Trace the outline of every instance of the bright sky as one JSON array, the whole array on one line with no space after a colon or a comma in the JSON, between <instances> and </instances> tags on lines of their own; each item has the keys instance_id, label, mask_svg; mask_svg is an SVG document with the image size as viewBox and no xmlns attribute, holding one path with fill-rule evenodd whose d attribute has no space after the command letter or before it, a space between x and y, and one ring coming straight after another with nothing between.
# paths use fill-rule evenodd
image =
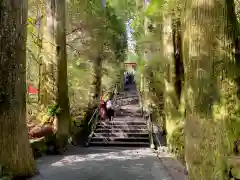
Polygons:
<instances>
[{"instance_id":1,"label":"bright sky","mask_svg":"<svg viewBox=\"0 0 240 180\"><path fill-rule=\"evenodd\" d=\"M132 21L133 20L129 20L126 24L127 35L128 41L128 49L130 52L134 52L135 46L135 42L132 36L133 29L130 27L130 25Z\"/></svg>"}]
</instances>

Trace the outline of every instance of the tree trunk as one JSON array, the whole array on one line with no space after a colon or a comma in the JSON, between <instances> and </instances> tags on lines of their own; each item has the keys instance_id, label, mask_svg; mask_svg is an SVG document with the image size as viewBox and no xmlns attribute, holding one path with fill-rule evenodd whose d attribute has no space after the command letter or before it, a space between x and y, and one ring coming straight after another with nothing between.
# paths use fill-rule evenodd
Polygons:
<instances>
[{"instance_id":1,"label":"tree trunk","mask_svg":"<svg viewBox=\"0 0 240 180\"><path fill-rule=\"evenodd\" d=\"M0 163L16 176L24 176L33 175L35 172L35 164L29 142L28 137L26 123L26 50L27 16L27 0L13 0L15 1L2 0L0 4L1 8L0 15L0 55L0 99L0 152Z\"/></svg>"},{"instance_id":2,"label":"tree trunk","mask_svg":"<svg viewBox=\"0 0 240 180\"><path fill-rule=\"evenodd\" d=\"M175 77L174 84L179 105L181 101L182 89L184 81L184 71L182 53L182 38L181 23L180 18L175 16L174 14L172 25L173 39L174 55L175 73Z\"/></svg>"},{"instance_id":3,"label":"tree trunk","mask_svg":"<svg viewBox=\"0 0 240 180\"><path fill-rule=\"evenodd\" d=\"M226 2L228 18L229 19L228 24L230 32L231 37L229 38L232 38L232 43L235 49L234 51L235 53L235 58L236 66L239 70L240 66L240 33L239 22L238 22L236 13L235 8L235 4L234 0L227 0ZM236 75L236 80L238 87L237 86L238 92L238 97L240 100L240 73L239 73L237 74Z\"/></svg>"},{"instance_id":4,"label":"tree trunk","mask_svg":"<svg viewBox=\"0 0 240 180\"><path fill-rule=\"evenodd\" d=\"M58 106L60 110L61 111L57 114L58 122L57 135L56 133L57 143L58 147L62 148L66 147L70 128L70 116L69 107L68 88L67 67L66 41L66 10L65 12L66 6L66 1L64 0L55 0L56 16L56 36L55 40L56 44L56 53L57 71L57 75L56 82L58 91L57 92L56 99L56 103Z\"/></svg>"},{"instance_id":5,"label":"tree trunk","mask_svg":"<svg viewBox=\"0 0 240 180\"><path fill-rule=\"evenodd\" d=\"M92 81L90 87L90 88L89 95L90 93L89 108L91 109L96 108L100 100L101 87L102 69L102 58L100 54L94 61L93 59L93 64Z\"/></svg>"},{"instance_id":6,"label":"tree trunk","mask_svg":"<svg viewBox=\"0 0 240 180\"><path fill-rule=\"evenodd\" d=\"M45 8L43 2L40 1L38 7L37 5L38 11L37 10L38 15L38 19L39 18L37 23L38 35L37 33L38 45L38 55L37 60L39 61L38 74L39 72L38 83L38 91L39 89L38 96L38 101L41 105L41 100L44 98L41 98L42 87L43 85L42 78L43 74L43 61L42 57L43 45L43 20L44 14L43 16L44 8Z\"/></svg>"},{"instance_id":7,"label":"tree trunk","mask_svg":"<svg viewBox=\"0 0 240 180\"><path fill-rule=\"evenodd\" d=\"M185 158L190 180L215 180L218 175L218 179L227 179L226 162L227 155L231 154L234 141L231 139L233 136L233 127L235 114L239 111L237 105L237 86L235 82L235 72L231 67L233 63L231 57L231 48L230 43L227 37L229 34L227 24L227 14L225 0L218 1L214 0L186 0L186 10L184 18L184 30L183 45L185 72L185 85L184 90L186 97L186 114L185 137Z\"/></svg>"},{"instance_id":8,"label":"tree trunk","mask_svg":"<svg viewBox=\"0 0 240 180\"><path fill-rule=\"evenodd\" d=\"M92 39L90 43L91 49L92 49L91 54L90 56L89 56L92 61L92 76L90 84L89 95L88 109L87 116L87 121L90 120L89 116L91 116L93 111L99 104L101 91L102 81L102 67L103 61L104 51L106 40L104 39L106 31L105 24L106 26L105 9L104 10L100 1L93 1L90 6L89 9L88 15L91 20L91 22L89 22L90 32ZM98 6L98 10L94 9ZM96 18L96 14L98 17L100 18Z\"/></svg>"},{"instance_id":9,"label":"tree trunk","mask_svg":"<svg viewBox=\"0 0 240 180\"><path fill-rule=\"evenodd\" d=\"M43 27L44 25L43 32L43 46L42 57L43 55L41 70L40 77L41 75L39 94L40 92L40 104L44 105L46 107L50 105L52 105L56 103L56 94L57 90L56 77L57 76L56 69L56 54L55 33L55 0L45 0L45 7L43 13Z\"/></svg>"},{"instance_id":10,"label":"tree trunk","mask_svg":"<svg viewBox=\"0 0 240 180\"><path fill-rule=\"evenodd\" d=\"M65 0L46 0L45 3L46 3L44 17L45 23L44 21L43 44L43 61L41 70L40 93L40 103L46 107L51 106L56 106L58 110L57 110L56 114L57 122L56 141L57 151L61 152L66 147L69 134L70 126L70 118L69 105L68 90L67 67L66 40L66 10Z\"/></svg>"},{"instance_id":11,"label":"tree trunk","mask_svg":"<svg viewBox=\"0 0 240 180\"><path fill-rule=\"evenodd\" d=\"M181 122L181 114L179 110L180 102L180 96L178 96L177 91L175 84L176 80L177 80L176 67L176 60L174 55L175 51L174 52L175 48L174 35L175 30L172 25L174 24L172 14L168 13L164 13L163 16L163 48L162 46L163 52L163 58L166 62L162 64L162 67L164 71L164 80L165 84L164 95L164 109L166 121L167 141L171 150L175 151L176 149L173 144L169 143L174 133Z\"/></svg>"}]
</instances>

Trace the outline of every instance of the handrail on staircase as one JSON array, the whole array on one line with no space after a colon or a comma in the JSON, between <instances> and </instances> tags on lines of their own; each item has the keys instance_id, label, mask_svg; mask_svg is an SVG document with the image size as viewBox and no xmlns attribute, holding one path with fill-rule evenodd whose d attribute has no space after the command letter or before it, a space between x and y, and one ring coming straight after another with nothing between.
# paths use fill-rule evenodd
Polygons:
<instances>
[{"instance_id":1,"label":"handrail on staircase","mask_svg":"<svg viewBox=\"0 0 240 180\"><path fill-rule=\"evenodd\" d=\"M88 123L88 132L90 132L88 136L87 141L85 144L85 146L88 146L91 139L93 135L95 129L97 125L99 118L99 108L96 108L94 111L94 112L90 119Z\"/></svg>"},{"instance_id":2,"label":"handrail on staircase","mask_svg":"<svg viewBox=\"0 0 240 180\"><path fill-rule=\"evenodd\" d=\"M155 147L153 138L154 134L153 129L153 125L151 115L151 113L146 111L145 109L143 113L144 113L144 118L146 119L148 128L149 138L150 143L150 147L154 149Z\"/></svg>"},{"instance_id":3,"label":"handrail on staircase","mask_svg":"<svg viewBox=\"0 0 240 180\"><path fill-rule=\"evenodd\" d=\"M99 107L95 109L92 116L91 117L88 123L88 130L89 134L87 139L87 143L86 141L85 146L88 146L90 141L91 141L93 135L98 123L100 119L99 115L100 109ZM113 104L115 104L116 97L118 90L118 85L116 85L113 94L114 92L113 100Z\"/></svg>"},{"instance_id":4,"label":"handrail on staircase","mask_svg":"<svg viewBox=\"0 0 240 180\"><path fill-rule=\"evenodd\" d=\"M141 112L143 117L147 122L148 131L149 135L150 146L153 150L155 148L154 141L153 137L154 137L153 125L152 121L151 114L148 109L148 108L145 107L143 101L142 94L140 91L139 96L141 104Z\"/></svg>"},{"instance_id":5,"label":"handrail on staircase","mask_svg":"<svg viewBox=\"0 0 240 180\"><path fill-rule=\"evenodd\" d=\"M88 126L91 124L94 119L95 115L99 112L99 108L96 108L94 111L93 116L92 114L91 118L88 123Z\"/></svg>"}]
</instances>

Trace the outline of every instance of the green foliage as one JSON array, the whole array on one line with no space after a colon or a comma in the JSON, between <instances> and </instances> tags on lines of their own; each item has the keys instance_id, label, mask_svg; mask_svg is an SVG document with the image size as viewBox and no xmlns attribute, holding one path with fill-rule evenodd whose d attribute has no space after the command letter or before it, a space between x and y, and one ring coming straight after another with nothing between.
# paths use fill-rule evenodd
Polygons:
<instances>
[{"instance_id":1,"label":"green foliage","mask_svg":"<svg viewBox=\"0 0 240 180\"><path fill-rule=\"evenodd\" d=\"M164 4L168 2L165 0L152 0L148 7L147 6L146 15L155 16L159 16L159 12L160 14L163 7Z\"/></svg>"},{"instance_id":2,"label":"green foliage","mask_svg":"<svg viewBox=\"0 0 240 180\"><path fill-rule=\"evenodd\" d=\"M105 36L106 42L105 53L107 57L104 61L103 64L102 90L103 89L105 95L106 95L113 91L115 87L116 83L120 83L122 74L123 72L123 62L125 61L126 57L127 42L125 20L121 16L117 16L116 11L116 9L110 4L112 3L107 2L106 9L105 8L106 16L106 26L105 24L106 29Z\"/></svg>"},{"instance_id":3,"label":"green foliage","mask_svg":"<svg viewBox=\"0 0 240 180\"><path fill-rule=\"evenodd\" d=\"M165 17L171 17L175 12L178 16L174 18L180 18L180 13L174 10L182 7L183 1L175 0L151 0L147 6L142 0L107 0L106 8L102 6L101 1L97 0L73 0L68 2L67 38L68 64L68 79L70 103L72 114L76 115L83 114L86 109L89 99L88 95L91 88L92 75L94 71L93 67L94 61L99 54L103 55L102 70L102 89L105 95L113 91L116 83L120 83L123 70L123 63L127 58L127 45L126 22L131 20L132 35L136 42L136 47L135 52L128 56L131 61L135 61L138 67L136 72L137 86L142 87L141 91L144 97L144 102L155 114L154 120L163 126L165 119L176 122L172 128L173 132L168 135L168 140L171 150L179 156L183 161L184 153L184 117L182 112L185 108L179 110L178 104L172 78L174 80L173 71L169 69L172 64L172 56L165 46L173 46L171 37L167 37L168 41L163 43L164 36L168 33L166 29L163 33ZM225 97L213 105L213 118L211 119L217 127L209 126L217 131L218 135L205 140L205 133L200 140L202 142L209 147L195 153L205 153L202 157L212 156L208 158L214 162L218 154L231 155L234 145L234 141L240 137L240 112L239 103L235 96L234 73L229 70L228 75L232 79L223 83L227 87L213 93L215 99L219 96ZM42 39L40 30L37 28L36 24L41 14L42 2L30 0L29 5L27 55L28 59L27 64L27 79L37 87L39 77L38 76L40 60L41 44ZM48 113L52 116L56 115L60 110L58 105L54 104L48 108ZM222 73L225 65L234 69L235 63L223 64L222 61L216 70ZM209 82L208 78L202 78L201 87L210 87L215 82ZM206 107L204 103L203 107L198 109L198 113L203 115ZM239 19L239 2L236 0L236 10L237 16ZM205 152L210 147L217 147L218 149L211 152ZM197 128L207 129L209 124L206 123ZM205 96L203 99L198 99L198 103L204 101ZM222 163L218 168L226 162L220 158ZM210 136L214 135L209 132Z\"/></svg>"},{"instance_id":4,"label":"green foliage","mask_svg":"<svg viewBox=\"0 0 240 180\"><path fill-rule=\"evenodd\" d=\"M184 131L184 127L182 126L178 126L180 127L177 127L169 138L169 147L170 151L174 153L181 162L184 162L184 137L185 139Z\"/></svg>"},{"instance_id":5,"label":"green foliage","mask_svg":"<svg viewBox=\"0 0 240 180\"><path fill-rule=\"evenodd\" d=\"M126 57L127 41L125 30L125 21L124 17L116 14L116 6L112 6L109 2L106 7L102 6L101 1L96 0L92 1L84 0L74 0L67 3L67 37L68 71L68 79L70 106L71 113L74 117L84 113L86 109L89 99L89 93L93 70L93 65L95 57L99 55L100 44L104 45L102 52L104 59L103 63L102 84L104 90L111 92L113 89L115 84L120 82L121 76L123 69L123 63ZM27 65L27 77L28 83L32 83L37 89L39 81L39 74L41 57L41 53L45 53L42 48L42 43L48 40L42 37L43 22L43 11L46 7L43 1L39 0L35 1L29 0L28 32ZM48 108L50 114L54 115L60 110L54 105ZM36 24L42 24L40 28Z\"/></svg>"},{"instance_id":6,"label":"green foliage","mask_svg":"<svg viewBox=\"0 0 240 180\"><path fill-rule=\"evenodd\" d=\"M124 59L125 52L127 47L126 30L125 22L121 18L117 16L114 9L108 4L107 3L106 12L106 17L107 21L106 26L107 30L106 35L107 38L110 42L111 47L115 55L117 63L119 61L123 61ZM122 57L124 58L121 58Z\"/></svg>"},{"instance_id":7,"label":"green foliage","mask_svg":"<svg viewBox=\"0 0 240 180\"><path fill-rule=\"evenodd\" d=\"M116 14L119 18L120 17L125 21L134 16L135 16L136 8L136 1L134 0L107 0L108 5L115 9Z\"/></svg>"},{"instance_id":8,"label":"green foliage","mask_svg":"<svg viewBox=\"0 0 240 180\"><path fill-rule=\"evenodd\" d=\"M54 105L50 105L48 109L48 114L52 116L54 116L60 112L60 108L58 104L52 104Z\"/></svg>"},{"instance_id":9,"label":"green foliage","mask_svg":"<svg viewBox=\"0 0 240 180\"><path fill-rule=\"evenodd\" d=\"M174 51L168 50L167 46L173 48L173 40L170 31L166 30L166 26L164 21L166 17L171 17L178 1L174 0L153 0L146 4L140 3L136 8L135 15L131 24L133 31L133 36L136 41L136 48L135 50L137 58L135 58L138 66L137 73L137 81L138 85L143 87L142 93L143 93L144 104L150 109L153 115L153 121L158 123L163 131L167 131L168 136L167 137L168 145L172 152L174 152L179 159L184 163L184 143L185 135L183 130L184 128L184 121L182 109L178 104L179 104L174 87L175 72L171 69L174 66L172 53Z\"/></svg>"}]
</instances>

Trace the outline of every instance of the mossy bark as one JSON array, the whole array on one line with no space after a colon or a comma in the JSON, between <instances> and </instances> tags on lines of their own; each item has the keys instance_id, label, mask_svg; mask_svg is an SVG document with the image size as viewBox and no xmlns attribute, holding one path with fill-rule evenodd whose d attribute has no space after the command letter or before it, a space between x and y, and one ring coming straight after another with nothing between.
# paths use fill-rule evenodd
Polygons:
<instances>
[{"instance_id":1,"label":"mossy bark","mask_svg":"<svg viewBox=\"0 0 240 180\"><path fill-rule=\"evenodd\" d=\"M235 95L234 93L233 95L231 91L229 91L228 97L235 102L239 103L240 95L240 75L239 71L240 67L240 32L239 23L237 18L236 5L237 2L233 0L227 0L226 3L228 19L227 23L228 29L228 36L230 41L232 41L231 46L233 50L232 52L234 52L232 55L235 59L233 66L231 66L231 71L233 71L235 82L237 87L235 90L235 86L231 86L233 92L237 93L238 101L235 100ZM231 173L236 177L240 178L240 168L237 156L239 156L240 128L240 123L234 118L232 118L232 120L226 124L228 128L226 128L231 130L226 134L228 138L224 138L225 142L225 145L227 141L232 142L226 146L229 153L229 154L233 154L234 152L234 155L231 163L231 158L228 157L227 168L227 173L232 167ZM239 116L239 113L238 108L236 108L234 103L230 103L228 103L233 105L229 106L229 110L235 110L231 112L233 117Z\"/></svg>"},{"instance_id":2,"label":"mossy bark","mask_svg":"<svg viewBox=\"0 0 240 180\"><path fill-rule=\"evenodd\" d=\"M95 108L96 108L100 100L101 87L102 73L102 57L99 55L94 61L93 59L93 64L92 81L90 86L89 95L90 93L89 107L90 109Z\"/></svg>"},{"instance_id":3,"label":"mossy bark","mask_svg":"<svg viewBox=\"0 0 240 180\"><path fill-rule=\"evenodd\" d=\"M16 0L12 1L4 0L0 0L0 28L1 26L0 35L0 78L0 132L0 164L4 166L14 176L19 176L21 177L34 175L35 171L35 164L29 142L28 138L26 122L26 46L27 24L27 11L28 9L26 0Z\"/></svg>"},{"instance_id":4,"label":"mossy bark","mask_svg":"<svg viewBox=\"0 0 240 180\"><path fill-rule=\"evenodd\" d=\"M39 87L40 85L39 94L39 102L46 107L55 104L56 98L57 87L56 78L57 74L56 59L56 54L55 33L55 4L55 0L45 0L45 5L42 11L43 11L43 34L42 49L43 47L42 54L42 62L40 72L40 82Z\"/></svg>"},{"instance_id":5,"label":"mossy bark","mask_svg":"<svg viewBox=\"0 0 240 180\"><path fill-rule=\"evenodd\" d=\"M175 70L174 72L175 76L174 83L176 94L178 101L177 100L178 106L182 103L181 102L182 94L182 90L184 83L184 68L183 63L182 44L182 33L181 22L180 17L179 10L174 10L176 11L173 16L172 19L172 32L173 32L172 36L174 52L174 58ZM176 107L178 108L180 107Z\"/></svg>"},{"instance_id":6,"label":"mossy bark","mask_svg":"<svg viewBox=\"0 0 240 180\"><path fill-rule=\"evenodd\" d=\"M41 71L40 90L40 104L41 104L48 108L48 106L55 106L59 109L56 113L57 119L56 144L56 146L60 152L66 147L69 133L70 131L70 119L69 105L68 90L67 67L66 40L66 11L65 0L45 0L45 7L43 11L43 26L44 24L43 33L43 55Z\"/></svg>"},{"instance_id":7,"label":"mossy bark","mask_svg":"<svg viewBox=\"0 0 240 180\"><path fill-rule=\"evenodd\" d=\"M185 72L185 85L184 90L186 102L185 148L185 158L190 180L215 180L217 176L220 179L227 179L227 174L226 165L227 157L233 150L233 142L232 137L234 117L239 109L238 105L235 77L234 61L231 54L231 46L228 38L229 34L227 24L227 16L226 5L224 0L219 1L215 0L186 0L186 5L184 17L184 33L183 44Z\"/></svg>"},{"instance_id":8,"label":"mossy bark","mask_svg":"<svg viewBox=\"0 0 240 180\"><path fill-rule=\"evenodd\" d=\"M237 19L237 16L235 8L235 1L233 0L227 0L226 3L227 8L228 22L229 36L231 40L232 38L232 44L234 49L234 53L237 70L238 69L240 68L240 30L239 23ZM237 74L236 75L236 82L238 86L237 88L238 90L238 97L240 100L240 73L239 73Z\"/></svg>"},{"instance_id":9,"label":"mossy bark","mask_svg":"<svg viewBox=\"0 0 240 180\"><path fill-rule=\"evenodd\" d=\"M105 26L106 20L104 16L105 11L103 9L100 1L94 1L91 3L87 1L86 2L90 4L89 5L87 14L88 12L88 17L90 21L88 23L89 28L92 39L90 43L90 48L92 49L91 54L90 53L89 57L91 60L91 72L92 76L90 80L88 108L89 109L87 114L97 107L98 107L100 99L101 90L102 82L102 67L104 56L104 43L106 43L105 38L104 40L106 30ZM96 19L96 15L100 17ZM91 120L88 117L87 121ZM97 9L95 8L98 7Z\"/></svg>"},{"instance_id":10,"label":"mossy bark","mask_svg":"<svg viewBox=\"0 0 240 180\"><path fill-rule=\"evenodd\" d=\"M66 147L68 142L68 138L70 130L71 125L70 127L71 120L69 108L68 86L67 69L67 64L66 43L66 1L64 0L55 0L56 23L55 41L56 43L56 55L57 71L57 75L56 79L57 87L58 90L56 94L56 103L59 107L59 113L57 113L58 125L56 135L56 140L57 146L61 149Z\"/></svg>"},{"instance_id":11,"label":"mossy bark","mask_svg":"<svg viewBox=\"0 0 240 180\"><path fill-rule=\"evenodd\" d=\"M182 46L182 32L180 16L181 16L181 11L180 4L178 1L176 6L171 17L172 24L171 25L172 35L173 55L173 59L170 65L170 72L169 76L173 78L169 78L169 86L174 88L168 92L168 88L166 88L166 101L166 111L168 114L166 122L167 132L167 140L171 151L174 152L181 162L184 163L184 133L183 129L185 121L184 116L185 109L184 102L184 98L182 90L184 83L184 69L183 65Z\"/></svg>"},{"instance_id":12,"label":"mossy bark","mask_svg":"<svg viewBox=\"0 0 240 180\"><path fill-rule=\"evenodd\" d=\"M180 147L182 147L181 142L179 142L179 148L176 147L177 140L172 140L176 136L175 132L178 133L178 128L184 124L183 116L182 97L181 86L182 88L182 81L181 77L183 76L181 69L181 58L182 54L181 49L181 39L180 24L179 19L174 16L170 13L166 12L163 17L163 24L164 28L163 35L163 59L165 60L165 64L163 64L164 74L164 109L166 121L167 140L167 144L169 145L170 150L174 151L174 152L178 153ZM182 153L177 154L177 156L183 156ZM183 159L183 157L180 158Z\"/></svg>"}]
</instances>

